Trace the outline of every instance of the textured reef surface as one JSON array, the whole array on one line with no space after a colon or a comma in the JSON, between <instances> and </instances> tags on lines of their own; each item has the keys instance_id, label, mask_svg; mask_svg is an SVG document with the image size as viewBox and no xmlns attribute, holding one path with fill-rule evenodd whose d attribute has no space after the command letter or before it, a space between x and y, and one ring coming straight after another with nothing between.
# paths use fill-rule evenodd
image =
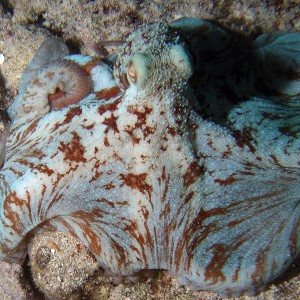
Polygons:
<instances>
[{"instance_id":1,"label":"textured reef surface","mask_svg":"<svg viewBox=\"0 0 300 300\"><path fill-rule=\"evenodd\" d=\"M25 70L21 79L19 93L8 111L11 122L1 136L0 209L0 260L22 262L27 252L28 243L38 234L49 231L65 232L77 237L89 250L102 268L115 275L133 276L142 270L163 269L176 277L179 283L198 289L210 290L227 295L257 292L286 269L299 253L300 180L299 171L299 132L300 116L299 109L300 33L271 33L262 35L253 41L239 38L208 22L197 19L181 19L170 24L160 23L144 26L131 34L115 59L101 60L81 55L70 55L65 44L58 39L49 39L41 47Z\"/></svg>"}]
</instances>

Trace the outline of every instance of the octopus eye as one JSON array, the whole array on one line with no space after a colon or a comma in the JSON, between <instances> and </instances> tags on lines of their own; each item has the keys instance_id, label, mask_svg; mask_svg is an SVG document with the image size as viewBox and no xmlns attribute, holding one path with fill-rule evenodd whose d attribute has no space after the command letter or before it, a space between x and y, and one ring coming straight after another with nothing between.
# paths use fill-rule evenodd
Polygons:
<instances>
[{"instance_id":1,"label":"octopus eye","mask_svg":"<svg viewBox=\"0 0 300 300\"><path fill-rule=\"evenodd\" d=\"M139 87L142 87L147 81L149 77L151 69L151 63L149 57L145 54L135 54L133 55L132 55L127 68L127 78L129 82L131 85L135 85Z\"/></svg>"},{"instance_id":2,"label":"octopus eye","mask_svg":"<svg viewBox=\"0 0 300 300\"><path fill-rule=\"evenodd\" d=\"M137 73L135 69L134 65L132 61L131 60L128 66L128 70L127 74L131 81L131 82L136 83L137 81Z\"/></svg>"},{"instance_id":3,"label":"octopus eye","mask_svg":"<svg viewBox=\"0 0 300 300\"><path fill-rule=\"evenodd\" d=\"M180 45L175 45L170 49L169 56L176 68L178 73L184 80L188 80L192 75L193 71L192 61L191 56L188 50L184 47Z\"/></svg>"}]
</instances>

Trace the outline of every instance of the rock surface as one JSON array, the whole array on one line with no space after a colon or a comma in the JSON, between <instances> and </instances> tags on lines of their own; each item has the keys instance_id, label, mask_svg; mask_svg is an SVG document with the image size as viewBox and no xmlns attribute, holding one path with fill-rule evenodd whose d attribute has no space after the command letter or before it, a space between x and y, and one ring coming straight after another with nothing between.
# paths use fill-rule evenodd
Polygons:
<instances>
[{"instance_id":1,"label":"rock surface","mask_svg":"<svg viewBox=\"0 0 300 300\"><path fill-rule=\"evenodd\" d=\"M0 299L5 300L30 300L33 295L28 284L25 283L21 266L0 261Z\"/></svg>"}]
</instances>

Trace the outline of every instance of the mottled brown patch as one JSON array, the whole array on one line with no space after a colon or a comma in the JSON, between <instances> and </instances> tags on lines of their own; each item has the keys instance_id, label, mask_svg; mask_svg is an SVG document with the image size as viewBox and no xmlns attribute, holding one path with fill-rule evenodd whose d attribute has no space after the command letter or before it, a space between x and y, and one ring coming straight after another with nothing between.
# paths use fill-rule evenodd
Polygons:
<instances>
[{"instance_id":1,"label":"mottled brown patch","mask_svg":"<svg viewBox=\"0 0 300 300\"><path fill-rule=\"evenodd\" d=\"M107 136L105 136L104 139L104 144L107 148L108 146L109 148L110 144L108 140Z\"/></svg>"},{"instance_id":2,"label":"mottled brown patch","mask_svg":"<svg viewBox=\"0 0 300 300\"><path fill-rule=\"evenodd\" d=\"M39 170L38 171L47 175L50 176L55 172L46 165L44 164L39 164L35 166L35 169Z\"/></svg>"},{"instance_id":3,"label":"mottled brown patch","mask_svg":"<svg viewBox=\"0 0 300 300\"><path fill-rule=\"evenodd\" d=\"M128 112L136 115L137 117L137 126L139 127L146 124L147 115L148 115L152 112L152 108L150 108L147 106L143 106L143 111L139 110L138 110L136 106L128 106L127 109Z\"/></svg>"},{"instance_id":4,"label":"mottled brown patch","mask_svg":"<svg viewBox=\"0 0 300 300\"><path fill-rule=\"evenodd\" d=\"M207 281L212 281L212 285L220 281L224 282L226 279L225 275L223 274L222 269L224 266L228 258L228 255L227 250L225 246L221 244L217 244L213 246L214 253L213 251L213 256L209 264L206 266L204 274L206 282Z\"/></svg>"},{"instance_id":5,"label":"mottled brown patch","mask_svg":"<svg viewBox=\"0 0 300 300\"><path fill-rule=\"evenodd\" d=\"M105 190L110 190L115 188L115 185L111 182L102 186Z\"/></svg>"},{"instance_id":6,"label":"mottled brown patch","mask_svg":"<svg viewBox=\"0 0 300 300\"><path fill-rule=\"evenodd\" d=\"M255 153L256 151L255 147L251 144L251 140L252 142L253 140L251 133L251 129L244 128L242 132L238 130L234 130L233 132L233 136L235 139L238 147L242 148L242 149L246 147L247 146L252 153Z\"/></svg>"},{"instance_id":7,"label":"mottled brown patch","mask_svg":"<svg viewBox=\"0 0 300 300\"><path fill-rule=\"evenodd\" d=\"M214 232L214 228L218 225L214 223L209 223L205 225L206 220L212 217L220 215L224 215L228 211L227 208L214 208L209 210L200 209L199 213L193 220L190 225L185 228L183 233L179 241L175 250L175 265L177 270L179 269L183 253L186 251L189 253L187 262L186 267L188 269L190 268L194 253L200 243L205 240L210 233ZM201 234L195 234L195 232L201 232Z\"/></svg>"},{"instance_id":8,"label":"mottled brown patch","mask_svg":"<svg viewBox=\"0 0 300 300\"><path fill-rule=\"evenodd\" d=\"M233 221L231 221L228 223L228 227L234 227L239 224L243 222L245 220L243 219L237 219Z\"/></svg>"},{"instance_id":9,"label":"mottled brown patch","mask_svg":"<svg viewBox=\"0 0 300 300\"><path fill-rule=\"evenodd\" d=\"M42 205L43 201L39 201L38 204L38 214L41 220L42 219L44 218L40 215L41 213ZM41 189L41 196L43 200L46 190L46 185L44 184L42 184Z\"/></svg>"},{"instance_id":10,"label":"mottled brown patch","mask_svg":"<svg viewBox=\"0 0 300 300\"><path fill-rule=\"evenodd\" d=\"M15 168L11 167L9 167L8 170L9 170L13 173L18 177L20 177L24 174L23 173Z\"/></svg>"},{"instance_id":11,"label":"mottled brown patch","mask_svg":"<svg viewBox=\"0 0 300 300\"><path fill-rule=\"evenodd\" d=\"M101 115L106 112L109 111L113 112L117 110L117 108L118 104L122 101L121 100L120 98L115 100L111 103L104 104L100 106L99 105L98 111L100 115Z\"/></svg>"},{"instance_id":12,"label":"mottled brown patch","mask_svg":"<svg viewBox=\"0 0 300 300\"><path fill-rule=\"evenodd\" d=\"M94 122L93 124L87 125L81 125L81 127L87 130L90 130L94 128L95 124Z\"/></svg>"},{"instance_id":13,"label":"mottled brown patch","mask_svg":"<svg viewBox=\"0 0 300 300\"><path fill-rule=\"evenodd\" d=\"M26 129L27 130L21 131L21 135L22 136L18 137L18 140L23 138L24 137L28 136L29 134L35 130L39 121L39 119L35 121L30 124Z\"/></svg>"},{"instance_id":14,"label":"mottled brown patch","mask_svg":"<svg viewBox=\"0 0 300 300\"><path fill-rule=\"evenodd\" d=\"M162 174L160 178L161 180L160 184L162 182L165 182L166 178L166 169L164 165L162 169Z\"/></svg>"},{"instance_id":15,"label":"mottled brown patch","mask_svg":"<svg viewBox=\"0 0 300 300\"><path fill-rule=\"evenodd\" d=\"M89 243L88 247L90 251L94 254L99 256L101 254L102 250L100 242L97 234L93 231L92 227L88 224L82 224L81 227L83 234L88 241Z\"/></svg>"},{"instance_id":16,"label":"mottled brown patch","mask_svg":"<svg viewBox=\"0 0 300 300\"><path fill-rule=\"evenodd\" d=\"M60 142L60 147L59 145L58 150L63 152L65 156L65 160L69 161L82 162L86 162L86 160L84 156L85 152L85 147L81 144L81 140L79 135L74 131L71 133L73 137L68 143Z\"/></svg>"},{"instance_id":17,"label":"mottled brown patch","mask_svg":"<svg viewBox=\"0 0 300 300\"><path fill-rule=\"evenodd\" d=\"M141 139L142 138L136 138L138 137L131 136L132 143L135 144L139 144L139 143Z\"/></svg>"},{"instance_id":18,"label":"mottled brown patch","mask_svg":"<svg viewBox=\"0 0 300 300\"><path fill-rule=\"evenodd\" d=\"M51 201L48 206L47 209L44 213L44 215L47 215L47 213L55 203L59 202L62 199L63 195L61 194L56 194ZM54 183L52 189L52 193L54 192L57 186L57 184L64 175L62 174L58 174L56 182Z\"/></svg>"},{"instance_id":19,"label":"mottled brown patch","mask_svg":"<svg viewBox=\"0 0 300 300\"><path fill-rule=\"evenodd\" d=\"M69 109L65 116L64 120L60 123L56 123L55 127L54 127L53 131L57 130L58 128L62 126L70 123L75 116L78 116L82 114L82 109L80 107L76 106Z\"/></svg>"},{"instance_id":20,"label":"mottled brown patch","mask_svg":"<svg viewBox=\"0 0 300 300\"><path fill-rule=\"evenodd\" d=\"M212 246L210 249L212 249L214 254L210 262L206 267L204 275L206 280L212 280L213 283L217 283L219 281L225 281L227 277L223 274L222 270L226 265L232 254L236 252L238 248L242 246L248 240L244 233L242 233L235 237L235 243L231 243L227 244L220 243ZM239 277L238 276L240 267L239 263L235 270L233 277L232 276L233 281L237 281Z\"/></svg>"},{"instance_id":21,"label":"mottled brown patch","mask_svg":"<svg viewBox=\"0 0 300 300\"><path fill-rule=\"evenodd\" d=\"M149 198L151 198L152 188L146 181L147 175L147 173L143 173L139 174L127 173L129 174L120 174L120 179L124 182L120 185L122 186L125 184L133 189L137 189L138 190L143 194L148 194L149 196Z\"/></svg>"},{"instance_id":22,"label":"mottled brown patch","mask_svg":"<svg viewBox=\"0 0 300 300\"><path fill-rule=\"evenodd\" d=\"M228 176L227 178L223 179L215 179L214 181L218 183L222 186L225 186L230 185L236 181L237 181L236 177L235 179L233 175Z\"/></svg>"},{"instance_id":23,"label":"mottled brown patch","mask_svg":"<svg viewBox=\"0 0 300 300\"><path fill-rule=\"evenodd\" d=\"M21 199L17 197L16 192L12 192L6 196L3 206L3 212L5 216L10 222L12 224L5 224L13 230L19 235L21 236L25 229L25 227L21 218L23 213L27 213L31 219L30 195L27 192L27 199ZM19 211L20 209L21 213Z\"/></svg>"},{"instance_id":24,"label":"mottled brown patch","mask_svg":"<svg viewBox=\"0 0 300 300\"><path fill-rule=\"evenodd\" d=\"M111 88L100 90L102 91L94 92L96 99L103 100L103 99L108 100L117 96L120 92L120 88L117 86Z\"/></svg>"},{"instance_id":25,"label":"mottled brown patch","mask_svg":"<svg viewBox=\"0 0 300 300\"><path fill-rule=\"evenodd\" d=\"M281 167L282 166L278 158L274 155L270 155L270 158L273 160L274 164Z\"/></svg>"},{"instance_id":26,"label":"mottled brown patch","mask_svg":"<svg viewBox=\"0 0 300 300\"><path fill-rule=\"evenodd\" d=\"M32 84L37 86L38 87L42 87L43 85L43 84L38 77L37 75L36 78L35 76L31 83Z\"/></svg>"},{"instance_id":27,"label":"mottled brown patch","mask_svg":"<svg viewBox=\"0 0 300 300\"><path fill-rule=\"evenodd\" d=\"M45 155L47 154L43 153L43 151L39 149L35 149L39 143L38 142L34 144L33 144L28 148L31 149L31 156L37 158L41 160L43 158L47 156Z\"/></svg>"},{"instance_id":28,"label":"mottled brown patch","mask_svg":"<svg viewBox=\"0 0 300 300\"><path fill-rule=\"evenodd\" d=\"M222 154L222 159L230 157L232 155L232 151L231 150L226 150L228 151L224 151Z\"/></svg>"},{"instance_id":29,"label":"mottled brown patch","mask_svg":"<svg viewBox=\"0 0 300 300\"><path fill-rule=\"evenodd\" d=\"M116 133L119 133L119 130L117 126L117 121L118 117L116 117L113 113L109 116L111 117L106 117L104 121L103 120L102 124L106 125L106 129L105 129L104 133L107 134L109 130L113 130L115 134Z\"/></svg>"},{"instance_id":30,"label":"mottled brown patch","mask_svg":"<svg viewBox=\"0 0 300 300\"><path fill-rule=\"evenodd\" d=\"M108 205L112 208L116 207L115 206L114 202L110 201L105 198L100 198L95 201L99 203L104 203Z\"/></svg>"},{"instance_id":31,"label":"mottled brown patch","mask_svg":"<svg viewBox=\"0 0 300 300\"><path fill-rule=\"evenodd\" d=\"M102 162L101 162L98 160L97 160L94 165L92 171L94 174L90 180L88 181L91 182L92 182L98 179L103 173L100 169L100 166L106 163L106 161Z\"/></svg>"},{"instance_id":32,"label":"mottled brown patch","mask_svg":"<svg viewBox=\"0 0 300 300\"><path fill-rule=\"evenodd\" d=\"M118 261L118 268L121 269L122 269L122 265L126 267L126 266L129 262L127 256L127 252L118 242L113 239L111 239L111 242L114 249L117 255L116 256L116 257Z\"/></svg>"},{"instance_id":33,"label":"mottled brown patch","mask_svg":"<svg viewBox=\"0 0 300 300\"><path fill-rule=\"evenodd\" d=\"M161 199L162 203L166 203L165 207L164 208L161 212L160 217L163 218L167 218L170 213L170 207L167 197L169 189L170 176L169 173L166 177L165 171L165 167L164 166L163 171L161 178L162 179L162 183L164 183L163 191Z\"/></svg>"},{"instance_id":34,"label":"mottled brown patch","mask_svg":"<svg viewBox=\"0 0 300 300\"><path fill-rule=\"evenodd\" d=\"M233 282L237 282L239 279L239 277L240 267L241 269L240 262L237 268L236 268L233 277L232 275L232 280Z\"/></svg>"},{"instance_id":35,"label":"mottled brown patch","mask_svg":"<svg viewBox=\"0 0 300 300\"><path fill-rule=\"evenodd\" d=\"M82 67L86 74L90 76L91 74L92 69L99 65L101 65L104 63L101 60L96 58L97 59L92 59L92 60L88 62L83 66Z\"/></svg>"},{"instance_id":36,"label":"mottled brown patch","mask_svg":"<svg viewBox=\"0 0 300 300\"><path fill-rule=\"evenodd\" d=\"M149 212L145 205L141 207L141 212L144 218L144 226L146 234L145 236L146 244L148 248L153 254L154 247L154 243L152 237L152 235L150 231L148 223L149 223Z\"/></svg>"},{"instance_id":37,"label":"mottled brown patch","mask_svg":"<svg viewBox=\"0 0 300 300\"><path fill-rule=\"evenodd\" d=\"M247 171L240 171L241 174L244 175L252 176L257 175L253 172Z\"/></svg>"},{"instance_id":38,"label":"mottled brown patch","mask_svg":"<svg viewBox=\"0 0 300 300\"><path fill-rule=\"evenodd\" d=\"M215 142L211 136L211 134L206 134L207 138L207 142L206 142L207 144L212 150L217 151L216 147L215 146Z\"/></svg>"},{"instance_id":39,"label":"mottled brown patch","mask_svg":"<svg viewBox=\"0 0 300 300\"><path fill-rule=\"evenodd\" d=\"M83 232L83 234L86 238L89 244L88 247L90 251L94 254L99 256L100 255L102 251L101 242L98 235L93 229L90 224L97 222L99 223L99 218L100 220L103 216L103 212L100 208L96 208L91 211L87 212L83 211L76 211L71 215L79 220L77 222Z\"/></svg>"},{"instance_id":40,"label":"mottled brown patch","mask_svg":"<svg viewBox=\"0 0 300 300\"><path fill-rule=\"evenodd\" d=\"M183 199L183 201L181 201L181 203L178 209L177 214L178 226L181 226L181 224L185 217L185 214L188 213L188 210L185 210L185 213L182 213L182 211L186 206L192 199L195 193L194 191L190 191Z\"/></svg>"},{"instance_id":41,"label":"mottled brown patch","mask_svg":"<svg viewBox=\"0 0 300 300\"><path fill-rule=\"evenodd\" d=\"M284 135L289 136L296 139L297 137L297 135L295 131L294 133L291 129L291 127L287 126L281 126L283 127L279 127L278 129L280 133Z\"/></svg>"},{"instance_id":42,"label":"mottled brown patch","mask_svg":"<svg viewBox=\"0 0 300 300\"><path fill-rule=\"evenodd\" d=\"M176 128L169 126L167 126L167 133L174 137L175 136L177 132Z\"/></svg>"},{"instance_id":43,"label":"mottled brown patch","mask_svg":"<svg viewBox=\"0 0 300 300\"><path fill-rule=\"evenodd\" d=\"M133 127L126 129L126 133L127 132L135 139L134 143L138 143L140 141L134 137L134 130L139 129L143 132L144 138L148 137L149 135L154 133L156 129L156 127L151 127L147 125L147 119L148 115L152 112L152 108L150 108L147 106L143 106L142 109L137 107L138 106L127 106L127 111L132 114L136 115L137 119L137 120Z\"/></svg>"},{"instance_id":44,"label":"mottled brown patch","mask_svg":"<svg viewBox=\"0 0 300 300\"><path fill-rule=\"evenodd\" d=\"M86 222L95 222L100 220L97 220L103 218L103 211L99 208L95 208L90 211L86 211L80 210L76 211L71 215L73 216L76 218L77 218ZM103 199L105 198L100 198ZM100 200L99 198L98 200Z\"/></svg>"},{"instance_id":45,"label":"mottled brown patch","mask_svg":"<svg viewBox=\"0 0 300 300\"><path fill-rule=\"evenodd\" d=\"M195 182L197 178L205 173L205 168L202 164L202 166L199 166L198 162L192 162L187 169L187 170L183 177L184 181L184 185L186 188Z\"/></svg>"},{"instance_id":46,"label":"mottled brown patch","mask_svg":"<svg viewBox=\"0 0 300 300\"><path fill-rule=\"evenodd\" d=\"M196 192L192 191L189 193L188 194L184 199L184 204L186 204L191 201L191 200L193 197L195 193Z\"/></svg>"},{"instance_id":47,"label":"mottled brown patch","mask_svg":"<svg viewBox=\"0 0 300 300\"><path fill-rule=\"evenodd\" d=\"M131 220L123 219L123 221L129 221L129 223L124 227L124 231L130 232L129 233L139 245L141 250L137 249L137 253L140 255L142 255L144 265L145 263L145 268L147 268L148 265L147 258L145 250L146 243L145 242L144 236L141 233L135 220Z\"/></svg>"},{"instance_id":48,"label":"mottled brown patch","mask_svg":"<svg viewBox=\"0 0 300 300\"><path fill-rule=\"evenodd\" d=\"M260 285L263 281L264 283L265 269L265 255L262 253L258 253L260 254L256 257L255 268L256 266L255 272L251 275L252 283L254 287Z\"/></svg>"},{"instance_id":49,"label":"mottled brown patch","mask_svg":"<svg viewBox=\"0 0 300 300\"><path fill-rule=\"evenodd\" d=\"M25 158L19 158L15 160L17 161L15 162L17 162L22 165L28 166L32 169L34 166L34 164L30 161Z\"/></svg>"}]
</instances>

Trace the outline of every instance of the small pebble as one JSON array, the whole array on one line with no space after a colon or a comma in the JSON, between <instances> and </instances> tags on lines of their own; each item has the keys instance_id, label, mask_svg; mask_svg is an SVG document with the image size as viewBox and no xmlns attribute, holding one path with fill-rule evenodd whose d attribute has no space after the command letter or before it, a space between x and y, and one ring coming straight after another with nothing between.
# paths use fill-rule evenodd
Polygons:
<instances>
[{"instance_id":1,"label":"small pebble","mask_svg":"<svg viewBox=\"0 0 300 300\"><path fill-rule=\"evenodd\" d=\"M0 55L0 64L3 64L5 60L5 58L3 54L1 52Z\"/></svg>"}]
</instances>

